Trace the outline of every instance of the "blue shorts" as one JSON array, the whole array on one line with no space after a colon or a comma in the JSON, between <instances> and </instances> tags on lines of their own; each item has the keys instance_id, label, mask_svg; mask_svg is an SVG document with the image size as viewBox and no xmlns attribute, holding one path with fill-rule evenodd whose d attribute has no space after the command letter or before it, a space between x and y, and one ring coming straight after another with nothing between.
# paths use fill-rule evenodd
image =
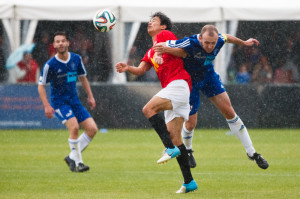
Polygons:
<instances>
[{"instance_id":1,"label":"blue shorts","mask_svg":"<svg viewBox=\"0 0 300 199\"><path fill-rule=\"evenodd\" d=\"M199 90L201 90L201 91L207 98L215 96L222 93L226 91L224 86L222 82L221 81L220 76L215 72L214 72L210 74L207 74L203 81L193 81L192 79L192 89L190 95L190 102L191 110L189 114L190 115L194 115L198 110L200 106L200 95Z\"/></svg>"},{"instance_id":2,"label":"blue shorts","mask_svg":"<svg viewBox=\"0 0 300 199\"><path fill-rule=\"evenodd\" d=\"M92 117L91 116L90 114L82 104L75 104L73 105L63 105L54 108L55 110L55 115L63 124L68 120L73 117L77 117L76 118L79 124L88 118Z\"/></svg>"}]
</instances>

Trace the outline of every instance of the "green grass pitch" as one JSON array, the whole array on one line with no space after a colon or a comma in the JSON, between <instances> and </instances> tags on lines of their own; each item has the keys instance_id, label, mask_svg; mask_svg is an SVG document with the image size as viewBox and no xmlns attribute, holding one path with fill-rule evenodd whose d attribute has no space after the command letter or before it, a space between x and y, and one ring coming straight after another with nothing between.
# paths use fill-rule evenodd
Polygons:
<instances>
[{"instance_id":1,"label":"green grass pitch","mask_svg":"<svg viewBox=\"0 0 300 199\"><path fill-rule=\"evenodd\" d=\"M197 182L199 187L196 192L180 195L174 193L179 189L183 181L177 161L172 159L168 164L159 166L155 163L160 157L163 146L158 136L153 130L125 129L109 129L108 133L99 133L83 153L83 161L91 167L90 171L83 173L71 173L62 159L69 153L68 138L68 132L64 130L0 130L0 199L15 198L26 198L30 199L39 198L49 198L54 199L59 198L86 199L126 198L130 199L159 198L234 198L238 199L275 198L300 198L300 129L251 129L249 130L255 149L268 160L270 167L266 170L262 170L253 162L248 160L242 145L235 136L226 135L227 129L196 129L193 145L195 151L194 155L198 165L192 171L194 178Z\"/></svg>"}]
</instances>

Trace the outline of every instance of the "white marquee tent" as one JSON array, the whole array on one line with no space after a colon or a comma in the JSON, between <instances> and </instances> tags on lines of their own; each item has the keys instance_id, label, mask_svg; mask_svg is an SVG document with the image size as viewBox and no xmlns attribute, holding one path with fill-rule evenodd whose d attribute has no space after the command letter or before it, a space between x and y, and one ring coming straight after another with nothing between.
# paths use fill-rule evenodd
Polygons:
<instances>
[{"instance_id":1,"label":"white marquee tent","mask_svg":"<svg viewBox=\"0 0 300 199\"><path fill-rule=\"evenodd\" d=\"M183 1L169 0L128 0L124 1L120 0L101 1L97 0L88 0L84 1L76 0L52 0L48 1L32 0L0 0L0 17L7 33L10 42L11 50L15 49L22 43L31 43L37 26L38 20L51 20L55 21L60 20L68 21L91 20L96 11L103 8L108 8L112 10L118 19L115 29L111 32L113 45L112 54L114 63L125 59L138 31L141 22L148 22L150 15L157 11L161 11L168 15L174 22L181 22L185 23L198 22L215 22L220 32L224 33L235 34L239 20L254 21L263 21L300 20L300 1L296 0L287 0L283 1L275 0L212 0L208 1L200 0L187 0ZM225 48L217 58L215 64L216 70L221 74L222 79L225 78L227 61L223 55L231 49ZM129 37L125 39L124 29L126 23L133 23ZM124 76L115 73L113 77L113 82L124 82ZM28 21L26 30L20 30L20 20ZM229 26L225 25L228 21Z\"/></svg>"}]
</instances>

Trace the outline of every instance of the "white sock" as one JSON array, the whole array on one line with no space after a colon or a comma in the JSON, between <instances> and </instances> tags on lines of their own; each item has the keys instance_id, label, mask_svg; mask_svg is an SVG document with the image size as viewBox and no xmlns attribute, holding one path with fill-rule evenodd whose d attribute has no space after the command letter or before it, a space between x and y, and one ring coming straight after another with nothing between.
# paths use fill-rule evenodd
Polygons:
<instances>
[{"instance_id":1,"label":"white sock","mask_svg":"<svg viewBox=\"0 0 300 199\"><path fill-rule=\"evenodd\" d=\"M78 139L74 140L76 139L70 139L69 137L68 142L69 140L69 144L71 151L69 155L70 158L75 161L76 165L77 167L79 163L83 163L82 159L81 152L79 149L79 143Z\"/></svg>"},{"instance_id":2,"label":"white sock","mask_svg":"<svg viewBox=\"0 0 300 199\"><path fill-rule=\"evenodd\" d=\"M188 131L185 126L185 124L184 122L181 134L182 136L183 142L186 148L186 149L191 150L192 148L192 144L194 129L192 131Z\"/></svg>"},{"instance_id":3,"label":"white sock","mask_svg":"<svg viewBox=\"0 0 300 199\"><path fill-rule=\"evenodd\" d=\"M233 119L227 120L227 122L233 134L235 134L237 138L241 141L244 146L247 153L251 158L255 152L255 150L253 146L252 147L252 142L247 130L247 129L240 118L236 115Z\"/></svg>"},{"instance_id":4,"label":"white sock","mask_svg":"<svg viewBox=\"0 0 300 199\"><path fill-rule=\"evenodd\" d=\"M88 145L91 141L92 139L84 132L83 132L78 139L79 143L80 151L82 152Z\"/></svg>"}]
</instances>

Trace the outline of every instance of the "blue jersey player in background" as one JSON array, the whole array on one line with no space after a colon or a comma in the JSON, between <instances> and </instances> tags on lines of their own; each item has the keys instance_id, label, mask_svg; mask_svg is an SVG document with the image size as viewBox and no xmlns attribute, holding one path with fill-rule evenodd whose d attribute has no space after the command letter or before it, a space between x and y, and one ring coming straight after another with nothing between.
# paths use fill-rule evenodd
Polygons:
<instances>
[{"instance_id":1,"label":"blue jersey player in background","mask_svg":"<svg viewBox=\"0 0 300 199\"><path fill-rule=\"evenodd\" d=\"M96 123L87 110L84 108L79 99L76 86L77 78L78 78L88 96L87 100L91 109L94 109L96 105L89 83L86 77L86 71L80 56L74 53L68 51L69 43L65 32L56 32L54 35L54 40L53 45L57 52L55 56L46 62L41 72L41 75L39 80L38 91L45 110L45 114L48 118L52 118L53 114L69 129L69 144L71 151L69 155L64 159L72 172L83 172L89 170L88 166L83 164L81 153L88 145L98 131ZM50 83L51 93L51 106L48 101L45 87L46 83ZM86 131L79 136L79 125Z\"/></svg>"},{"instance_id":2,"label":"blue jersey player in background","mask_svg":"<svg viewBox=\"0 0 300 199\"><path fill-rule=\"evenodd\" d=\"M185 68L191 76L192 82L192 90L190 96L190 102L191 110L189 120L183 124L182 134L183 140L189 153L189 163L192 168L196 167L196 163L192 153L192 143L193 133L197 123L197 114L200 104L200 95L199 90L218 108L226 120L232 132L243 144L250 160L254 160L260 168L267 169L269 165L267 161L259 154L254 149L251 139L245 126L240 118L235 112L231 104L229 97L219 76L214 69L213 61L225 43L229 43L248 46L259 45L259 42L255 39L251 38L245 41L228 34L219 34L217 29L212 25L205 25L202 29L200 34L198 34L179 40L173 40L157 44L154 48L157 53L168 53L183 58Z\"/></svg>"}]
</instances>

